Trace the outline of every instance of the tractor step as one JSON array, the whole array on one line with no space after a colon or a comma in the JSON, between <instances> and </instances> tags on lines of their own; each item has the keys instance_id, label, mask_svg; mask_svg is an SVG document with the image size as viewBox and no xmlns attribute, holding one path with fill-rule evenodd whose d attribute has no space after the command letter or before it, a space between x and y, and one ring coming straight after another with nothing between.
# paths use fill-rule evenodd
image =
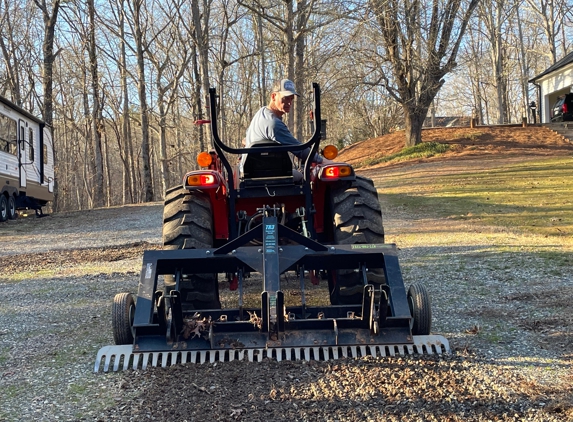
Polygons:
<instances>
[{"instance_id":1,"label":"tractor step","mask_svg":"<svg viewBox=\"0 0 573 422\"><path fill-rule=\"evenodd\" d=\"M147 369L147 367L165 367L180 364L192 363L197 364L248 360L252 362L260 362L264 359L273 359L279 362L285 360L325 361L343 358L356 358L368 356L377 357L416 355L428 355L450 353L449 341L445 337L438 335L420 335L413 337L413 344L381 345L331 346L309 347L271 348L247 349L223 349L188 351L175 350L148 352L133 352L133 345L120 345L103 347L98 352L94 369L97 374L103 368L103 372L133 369Z\"/></svg>"}]
</instances>

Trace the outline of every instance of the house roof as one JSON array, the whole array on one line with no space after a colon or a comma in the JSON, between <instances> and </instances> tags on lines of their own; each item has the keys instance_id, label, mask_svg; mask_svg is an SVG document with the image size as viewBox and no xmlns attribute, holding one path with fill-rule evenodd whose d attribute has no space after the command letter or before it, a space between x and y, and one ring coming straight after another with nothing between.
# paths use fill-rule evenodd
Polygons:
<instances>
[{"instance_id":1,"label":"house roof","mask_svg":"<svg viewBox=\"0 0 573 422\"><path fill-rule=\"evenodd\" d=\"M563 67L571 63L573 63L573 51L567 55L540 74L529 80L530 83L533 83L538 79Z\"/></svg>"}]
</instances>

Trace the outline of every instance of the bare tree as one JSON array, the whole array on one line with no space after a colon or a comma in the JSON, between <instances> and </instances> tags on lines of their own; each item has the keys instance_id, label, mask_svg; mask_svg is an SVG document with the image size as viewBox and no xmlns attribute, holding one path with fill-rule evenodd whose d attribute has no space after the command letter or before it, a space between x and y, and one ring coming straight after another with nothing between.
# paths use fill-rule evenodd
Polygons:
<instances>
[{"instance_id":1,"label":"bare tree","mask_svg":"<svg viewBox=\"0 0 573 422\"><path fill-rule=\"evenodd\" d=\"M143 192L143 201L148 202L152 201L154 197L153 182L151 163L149 121L146 78L146 69L144 53L144 47L146 42L144 30L147 30L144 26L144 0L132 0L127 2L132 18L131 23L135 45L138 77L137 82L140 112L141 132L141 143L142 165L143 172L142 176Z\"/></svg>"},{"instance_id":2,"label":"bare tree","mask_svg":"<svg viewBox=\"0 0 573 422\"><path fill-rule=\"evenodd\" d=\"M527 0L527 2L533 11L538 15L542 22L542 27L544 31L551 61L552 64L557 62L558 58L557 46L560 33L564 24L565 16L572 5L566 0ZM564 56L567 52L565 46L566 42L564 38L563 42L564 48L562 53Z\"/></svg>"},{"instance_id":3,"label":"bare tree","mask_svg":"<svg viewBox=\"0 0 573 422\"><path fill-rule=\"evenodd\" d=\"M53 65L57 54L54 50L54 38L60 4L60 0L52 0L51 6L44 0L33 0L42 13L44 26L44 36L42 45L43 57L43 64L42 68L43 76L43 105L42 109L43 119L49 128L53 128L53 73ZM58 210L58 184L56 183L54 189L54 196L53 209ZM55 138L53 141L53 147L57 152L57 142ZM54 156L54 166L57 167L57 163L56 156Z\"/></svg>"},{"instance_id":4,"label":"bare tree","mask_svg":"<svg viewBox=\"0 0 573 422\"><path fill-rule=\"evenodd\" d=\"M159 175L163 193L169 186L169 164L171 157L168 157L167 148L167 131L168 115L172 109L177 98L178 85L191 59L189 52L186 47L190 42L180 29L177 11L183 6L181 0L157 4L157 13L162 13L162 17L155 16L156 21L161 21L163 25L154 30L158 31L152 37L155 41L153 50L147 45L148 56L156 71L157 106L159 113ZM179 51L181 55L173 56L172 51Z\"/></svg>"},{"instance_id":5,"label":"bare tree","mask_svg":"<svg viewBox=\"0 0 573 422\"><path fill-rule=\"evenodd\" d=\"M191 33L193 36L198 56L198 67L199 73L196 73L196 79L201 88L203 95L198 95L198 118L203 119L203 100L207 97L210 87L209 64L209 52L210 44L209 37L211 6L213 0L202 0L202 7L199 6L199 0L191 0L191 13L193 26ZM203 150L207 149L203 133L203 126L200 126L200 149Z\"/></svg>"},{"instance_id":6,"label":"bare tree","mask_svg":"<svg viewBox=\"0 0 573 422\"><path fill-rule=\"evenodd\" d=\"M521 87L522 105L522 114L525 118L528 116L529 106L529 84L528 82L530 73L530 68L528 50L528 45L527 47L523 29L523 23L519 12L514 15L516 19L515 23L517 27L517 35L516 42L518 50L518 54L520 67Z\"/></svg>"},{"instance_id":7,"label":"bare tree","mask_svg":"<svg viewBox=\"0 0 573 422\"><path fill-rule=\"evenodd\" d=\"M30 8L28 0L0 0L0 94L11 99L14 103L35 114L40 103L38 99L41 94L41 83L42 51L38 48L43 36L42 24L38 20L39 16L35 7Z\"/></svg>"},{"instance_id":8,"label":"bare tree","mask_svg":"<svg viewBox=\"0 0 573 422\"><path fill-rule=\"evenodd\" d=\"M95 9L94 0L87 0L89 27L88 33L89 37L87 45L91 80L91 85L92 103L91 116L92 130L91 130L95 162L94 163L94 179L93 183L94 195L94 204L97 208L103 206L105 197L104 194L104 177L101 133L103 129L103 125L101 121L100 88L99 83L97 49L95 31L96 24L95 19Z\"/></svg>"},{"instance_id":9,"label":"bare tree","mask_svg":"<svg viewBox=\"0 0 573 422\"><path fill-rule=\"evenodd\" d=\"M490 65L482 59L487 53L487 48L484 44L484 37L482 37L483 27L483 21L477 18L475 26L468 27L468 41L464 47L463 56L467 70L466 74L470 83L472 96L471 113L472 118L476 118L480 124L484 124L489 121L489 111L487 95L484 84L489 82L489 77L491 70Z\"/></svg>"},{"instance_id":10,"label":"bare tree","mask_svg":"<svg viewBox=\"0 0 573 422\"><path fill-rule=\"evenodd\" d=\"M508 70L509 62L509 47L507 41L511 19L515 11L514 3L510 0L493 0L489 2L481 2L479 9L479 16L485 25L485 34L490 44L490 55L492 64L493 76L493 83L496 89L498 112L498 124L509 123L508 82L509 74Z\"/></svg>"},{"instance_id":11,"label":"bare tree","mask_svg":"<svg viewBox=\"0 0 573 422\"><path fill-rule=\"evenodd\" d=\"M125 33L125 0L120 0L118 5L119 19L119 31L120 53L119 62L121 86L121 98L122 102L121 106L123 149L119 147L123 154L122 161L124 168L124 188L123 203L127 202L127 195L132 203L135 199L134 194L136 190L135 185L136 176L135 172L133 148L131 133L129 106L128 78Z\"/></svg>"},{"instance_id":12,"label":"bare tree","mask_svg":"<svg viewBox=\"0 0 573 422\"><path fill-rule=\"evenodd\" d=\"M469 20L479 0L471 0L466 4L459 0L425 2L418 0L408 0L404 2L396 0L370 0L370 5L381 34L380 42L385 52L383 59L389 66L392 78L383 73L369 83L376 84L383 84L391 96L402 105L404 112L406 135L406 146L412 146L421 142L421 132L423 123L431 103L444 82L443 77L456 67L456 57Z\"/></svg>"},{"instance_id":13,"label":"bare tree","mask_svg":"<svg viewBox=\"0 0 573 422\"><path fill-rule=\"evenodd\" d=\"M210 86L210 65L209 60L210 38L210 30L211 6L214 0L202 0L201 5L198 0L192 0L191 3L190 19L186 19L186 16L179 10L180 23L193 39L191 68L188 69L189 79L194 81L192 98L195 120L202 120L206 118L205 111L206 98L208 94ZM199 150L207 150L204 131L204 125L198 126L198 140Z\"/></svg>"},{"instance_id":14,"label":"bare tree","mask_svg":"<svg viewBox=\"0 0 573 422\"><path fill-rule=\"evenodd\" d=\"M50 7L46 0L34 0L35 4L39 7L42 12L44 24L43 52L44 56L43 61L43 91L44 95L43 110L43 118L47 125L53 127L53 65L57 52L54 52L54 37L60 4L60 0L53 0Z\"/></svg>"},{"instance_id":15,"label":"bare tree","mask_svg":"<svg viewBox=\"0 0 573 422\"><path fill-rule=\"evenodd\" d=\"M0 26L2 29L0 39L0 48L5 65L7 77L5 83L10 93L11 100L18 106L22 106L22 100L20 90L20 64L23 60L22 54L19 50L19 41L14 38L18 31L17 31L13 22L14 14L15 10L11 10L10 6L13 5L7 0L2 0L2 5L0 17Z\"/></svg>"},{"instance_id":16,"label":"bare tree","mask_svg":"<svg viewBox=\"0 0 573 422\"><path fill-rule=\"evenodd\" d=\"M90 206L101 207L105 205L104 180L104 157L102 145L103 126L101 112L103 106L101 100L100 77L98 67L98 47L96 41L96 21L94 0L68 2L67 7L62 10L63 18L67 26L73 30L68 36L71 43L68 47L67 51L74 54L73 60L77 65L77 69L81 72L83 107L83 116L82 121L86 128L85 132L87 145L84 151L87 159L84 163L84 182L87 189L91 189L90 200ZM107 184L109 192L109 179Z\"/></svg>"},{"instance_id":17,"label":"bare tree","mask_svg":"<svg viewBox=\"0 0 573 422\"><path fill-rule=\"evenodd\" d=\"M134 137L132 133L132 125L133 115L130 106L130 99L132 95L130 91L131 81L137 82L137 68L130 68L128 61L129 53L136 54L136 47L132 44L133 38L128 26L129 18L125 0L109 0L109 13L100 13L99 18L106 29L105 35L107 48L102 48L102 52L116 65L119 76L119 89L114 89L117 76L109 66L109 90L108 94L110 105L116 116L109 116L109 126L115 133L118 146L119 157L122 165L122 204L141 201L141 191L138 187L139 175L138 168L139 162L135 157Z\"/></svg>"}]
</instances>

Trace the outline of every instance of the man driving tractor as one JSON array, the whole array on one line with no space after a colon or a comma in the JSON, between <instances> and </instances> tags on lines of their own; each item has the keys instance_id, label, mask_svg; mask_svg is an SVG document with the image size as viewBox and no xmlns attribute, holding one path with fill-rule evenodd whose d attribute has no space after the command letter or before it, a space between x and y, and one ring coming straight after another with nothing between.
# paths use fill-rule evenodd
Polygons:
<instances>
[{"instance_id":1,"label":"man driving tractor","mask_svg":"<svg viewBox=\"0 0 573 422\"><path fill-rule=\"evenodd\" d=\"M271 92L269 105L262 107L254 116L246 133L245 146L248 148L254 145L271 142L275 142L282 145L299 145L302 143L296 139L282 120L283 116L290 112L292 104L296 96L300 96L295 89L294 83L287 79L283 79L276 84ZM310 152L310 147L304 150L293 151L293 154L301 160L305 160ZM312 160L319 164L327 164L332 162L316 153ZM302 173L297 170L293 170L294 182L302 181ZM244 155L241 165L247 157Z\"/></svg>"}]
</instances>

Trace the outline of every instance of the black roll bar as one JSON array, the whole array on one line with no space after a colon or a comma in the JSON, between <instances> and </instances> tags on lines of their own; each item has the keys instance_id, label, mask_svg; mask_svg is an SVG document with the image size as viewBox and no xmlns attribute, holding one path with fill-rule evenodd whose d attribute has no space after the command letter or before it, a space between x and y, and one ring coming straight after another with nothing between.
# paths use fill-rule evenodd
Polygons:
<instances>
[{"instance_id":1,"label":"black roll bar","mask_svg":"<svg viewBox=\"0 0 573 422\"><path fill-rule=\"evenodd\" d=\"M292 152L310 148L310 152L304 164L304 170L305 180L308 180L310 165L315 154L317 153L321 138L320 128L320 124L315 124L313 134L308 142L297 145L281 145L260 147L254 146L247 148L233 148L223 143L219 136L217 122L217 109L216 98L217 96L215 88L209 88L210 111L211 131L215 149L222 160L228 174L229 182L229 186L231 186L232 176L232 169L223 151L234 155L245 154L256 152L272 152L287 151ZM318 83L313 83L313 114L315 122L321 122L320 101L320 88Z\"/></svg>"}]
</instances>

